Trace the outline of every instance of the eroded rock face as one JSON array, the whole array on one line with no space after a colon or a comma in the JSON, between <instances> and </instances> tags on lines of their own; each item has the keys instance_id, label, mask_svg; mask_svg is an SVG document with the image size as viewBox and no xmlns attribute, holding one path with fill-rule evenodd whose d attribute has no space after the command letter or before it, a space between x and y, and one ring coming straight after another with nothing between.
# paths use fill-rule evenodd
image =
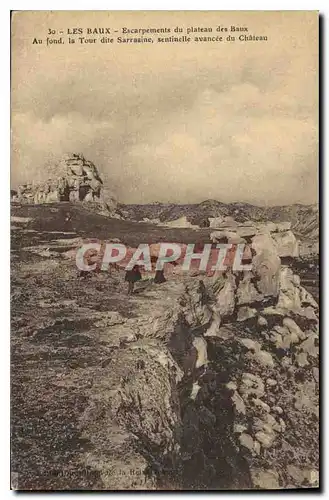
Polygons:
<instances>
[{"instance_id":1,"label":"eroded rock face","mask_svg":"<svg viewBox=\"0 0 329 500\"><path fill-rule=\"evenodd\" d=\"M294 258L299 256L299 243L291 230L291 222L285 222L277 223L271 222L261 223L247 222L239 225L235 222L230 225L219 218L211 219L210 227L217 229L211 233L210 238L213 243L230 243L234 244L241 243L250 243L253 249L258 253L265 250L275 253L282 258Z\"/></svg>"},{"instance_id":2,"label":"eroded rock face","mask_svg":"<svg viewBox=\"0 0 329 500\"><path fill-rule=\"evenodd\" d=\"M74 201L98 202L102 201L102 188L103 184L96 166L90 161L84 158L83 154L69 153L63 156L56 168L57 173L46 181L38 184L26 184L19 186L15 200L24 203L46 203L58 201Z\"/></svg>"},{"instance_id":3,"label":"eroded rock face","mask_svg":"<svg viewBox=\"0 0 329 500\"><path fill-rule=\"evenodd\" d=\"M255 283L259 291L264 297L268 296L272 297L276 297L279 292L279 287L280 265L281 261L277 254L273 251L264 249L255 255L252 261L254 276L256 279Z\"/></svg>"},{"instance_id":4,"label":"eroded rock face","mask_svg":"<svg viewBox=\"0 0 329 500\"><path fill-rule=\"evenodd\" d=\"M318 485L318 355L318 305L310 294L301 286L299 277L273 253L269 254L274 263L259 270L265 252L258 249L251 271L228 272L213 277L173 279L148 291L149 300L138 299L139 307L133 317L126 317L116 311L99 312L99 319L94 323L95 331L106 354L106 361L93 374L87 407L79 417L81 436L92 443L84 456L84 465L97 472L102 489L197 489L276 488L314 486ZM271 286L264 289L259 285L264 277Z\"/></svg>"},{"instance_id":5,"label":"eroded rock face","mask_svg":"<svg viewBox=\"0 0 329 500\"><path fill-rule=\"evenodd\" d=\"M208 337L211 327L207 329L208 348L213 355L208 355L209 361L208 367L216 372L218 379L228 379L226 389L234 391L230 398L234 410L228 404L230 414L233 422L227 422L222 438L226 443L225 447L233 452L231 437L240 451L230 459L236 466L241 485L247 477L251 488L313 487L318 484L318 388L317 382L318 364L318 306L310 296L305 300L306 292L300 285L299 279L286 265L279 270L279 281L277 290L273 290L273 303L271 310L253 297L253 318L247 315L241 327L231 326L233 335L222 338L218 332L224 328L225 318L223 314L221 325L215 324L213 339ZM210 400L223 398L223 384L219 383ZM251 275L237 284L237 296L241 285L244 291L240 296L245 294L245 281L252 280ZM202 403L213 408L214 403L205 398ZM246 472L241 464L242 456L248 465ZM216 410L215 415L216 422L210 425L214 429L219 416ZM242 309L237 302L234 311ZM203 393L199 390L197 398ZM214 308L218 313L217 304Z\"/></svg>"},{"instance_id":6,"label":"eroded rock face","mask_svg":"<svg viewBox=\"0 0 329 500\"><path fill-rule=\"evenodd\" d=\"M113 361L108 381L111 398L109 409L112 425L114 419L123 433L135 436L136 446L132 448L127 436L117 459L124 469L130 463L140 464L141 476L125 486L130 490L137 486L156 490L163 482L163 478L170 478L176 489L185 488L262 488L275 489L289 487L316 486L318 465L318 306L312 297L301 287L298 277L285 265L275 269L278 276L275 287L262 291L258 289L259 280L254 272L228 274L218 284L218 278L206 278L202 281L191 279L183 286L171 310L165 307L154 316L139 324L137 337L128 338L127 331L135 325L128 320L115 326L129 343L122 356ZM133 455L132 449L140 449L140 454ZM109 487L113 484L103 476Z\"/></svg>"},{"instance_id":7,"label":"eroded rock face","mask_svg":"<svg viewBox=\"0 0 329 500\"><path fill-rule=\"evenodd\" d=\"M282 257L299 257L299 246L297 241L292 231L288 230L286 231L282 231L277 233L273 233L272 237L275 243L276 248L279 256Z\"/></svg>"},{"instance_id":8,"label":"eroded rock face","mask_svg":"<svg viewBox=\"0 0 329 500\"><path fill-rule=\"evenodd\" d=\"M226 450L231 450L232 455L225 465L227 472L235 464L236 480L240 487L274 489L288 487L317 487L318 480L318 307L315 301L308 296L302 308L301 303L307 293L301 285L299 280L286 265L278 268L279 280L277 289L272 292L273 305L267 308L254 291L250 295L253 307L249 307L247 295L253 277L250 273L241 280L236 275L237 285L235 311L239 317L241 310L248 308L253 314L247 314L240 324L232 323L232 316L227 323L223 314L220 326L216 320L207 330L205 335L208 342L208 368L216 373L217 386L211 397L203 399L203 404L212 411L215 420L208 429L210 443L215 441L211 429L217 429L217 420L224 417L219 410L214 411L214 398L223 403L224 387L231 392L229 399L232 403L226 403L230 417L222 429ZM232 334L223 336L219 333L224 329L231 330ZM209 457L206 452L202 462L206 464ZM212 482L214 471L210 468L209 472ZM218 313L218 303L212 307ZM221 448L218 444L217 452L219 457ZM195 400L203 393L200 389ZM217 467L213 463L207 467ZM248 478L248 486L243 482ZM215 454L214 448L209 454ZM241 299L244 305L240 306Z\"/></svg>"}]
</instances>

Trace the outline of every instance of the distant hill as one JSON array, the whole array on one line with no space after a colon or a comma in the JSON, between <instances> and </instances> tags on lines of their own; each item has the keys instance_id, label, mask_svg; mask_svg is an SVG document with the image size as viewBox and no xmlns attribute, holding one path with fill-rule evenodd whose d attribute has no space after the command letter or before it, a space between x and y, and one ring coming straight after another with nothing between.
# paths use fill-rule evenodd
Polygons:
<instances>
[{"instance_id":1,"label":"distant hill","mask_svg":"<svg viewBox=\"0 0 329 500\"><path fill-rule=\"evenodd\" d=\"M319 235L319 222L318 205L307 205L297 204L284 206L266 207L261 207L246 203L236 202L227 204L214 200L207 200L198 204L181 204L157 203L141 205L131 204L119 205L122 212L126 214L127 218L138 221L144 218L153 219L158 219L163 222L175 220L185 215L188 221L201 227L207 227L209 217L232 216L237 222L256 221L291 221L294 232L299 235L311 239L317 239Z\"/></svg>"}]
</instances>

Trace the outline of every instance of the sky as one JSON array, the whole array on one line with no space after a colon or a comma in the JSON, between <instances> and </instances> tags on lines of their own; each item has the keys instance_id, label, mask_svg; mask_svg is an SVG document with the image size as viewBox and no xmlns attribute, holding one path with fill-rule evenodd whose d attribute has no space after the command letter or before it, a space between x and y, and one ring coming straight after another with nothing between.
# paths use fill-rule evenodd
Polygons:
<instances>
[{"instance_id":1,"label":"sky","mask_svg":"<svg viewBox=\"0 0 329 500\"><path fill-rule=\"evenodd\" d=\"M11 108L12 136L11 181L13 189L20 183L47 179L64 152L79 152L95 163L107 188L122 203L147 203L151 202L196 203L210 198L225 202L241 201L262 205L276 205L296 203L316 203L318 199L318 21L316 12L52 12L19 12L14 14L12 24L12 85ZM59 46L32 45L33 38L46 39L48 29L65 30L75 27L110 27L114 29L148 27L214 27L219 26L247 26L250 34L268 36L268 42L166 44L102 45L79 44Z\"/></svg>"}]
</instances>

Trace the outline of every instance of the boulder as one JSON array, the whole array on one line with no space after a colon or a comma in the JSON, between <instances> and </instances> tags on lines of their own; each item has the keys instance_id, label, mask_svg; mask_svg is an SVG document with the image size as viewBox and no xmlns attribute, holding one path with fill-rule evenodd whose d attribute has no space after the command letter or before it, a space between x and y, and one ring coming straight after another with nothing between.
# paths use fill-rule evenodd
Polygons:
<instances>
[{"instance_id":1,"label":"boulder","mask_svg":"<svg viewBox=\"0 0 329 500\"><path fill-rule=\"evenodd\" d=\"M252 451L254 447L254 443L253 439L250 435L246 433L242 433L239 437L239 439L241 446L243 446L247 448L251 451Z\"/></svg>"},{"instance_id":2,"label":"boulder","mask_svg":"<svg viewBox=\"0 0 329 500\"><path fill-rule=\"evenodd\" d=\"M246 242L244 238L243 238L234 231L224 230L220 230L222 231L215 231L210 234L210 238L213 243L224 243L235 244L244 243Z\"/></svg>"},{"instance_id":3,"label":"boulder","mask_svg":"<svg viewBox=\"0 0 329 500\"><path fill-rule=\"evenodd\" d=\"M210 326L213 314L207 302L206 289L202 279L197 282L192 283L186 288L184 293L180 300L182 311L184 311L185 319L190 328L197 328L201 326ZM171 319L172 314L168 315Z\"/></svg>"},{"instance_id":4,"label":"boulder","mask_svg":"<svg viewBox=\"0 0 329 500\"><path fill-rule=\"evenodd\" d=\"M215 228L220 228L223 222L223 217L209 217L208 219L209 223L209 227L212 228L217 229Z\"/></svg>"},{"instance_id":5,"label":"boulder","mask_svg":"<svg viewBox=\"0 0 329 500\"><path fill-rule=\"evenodd\" d=\"M234 218L230 216L225 216L223 220L222 227L226 227L235 228L239 225L238 224L234 219Z\"/></svg>"},{"instance_id":6,"label":"boulder","mask_svg":"<svg viewBox=\"0 0 329 500\"><path fill-rule=\"evenodd\" d=\"M264 448L268 448L272 445L275 438L275 434L273 433L267 433L260 431L255 434L255 436L256 438Z\"/></svg>"},{"instance_id":7,"label":"boulder","mask_svg":"<svg viewBox=\"0 0 329 500\"><path fill-rule=\"evenodd\" d=\"M289 221L285 222L280 222L275 224L276 228L275 227L275 232L281 232L290 231L291 229L291 222Z\"/></svg>"},{"instance_id":8,"label":"boulder","mask_svg":"<svg viewBox=\"0 0 329 500\"><path fill-rule=\"evenodd\" d=\"M243 306L239 308L237 314L237 320L238 322L242 322L248 320L257 316L257 311L255 308L251 308L246 306Z\"/></svg>"},{"instance_id":9,"label":"boulder","mask_svg":"<svg viewBox=\"0 0 329 500\"><path fill-rule=\"evenodd\" d=\"M236 231L239 236L245 238L249 238L255 236L258 232L257 227L253 225L247 226L243 225L239 226L238 226Z\"/></svg>"},{"instance_id":10,"label":"boulder","mask_svg":"<svg viewBox=\"0 0 329 500\"><path fill-rule=\"evenodd\" d=\"M274 470L268 469L269 470L259 469L251 469L250 474L251 472L252 482L254 487L261 490L265 489L269 490L280 489L279 481L279 477L278 473Z\"/></svg>"},{"instance_id":11,"label":"boulder","mask_svg":"<svg viewBox=\"0 0 329 500\"><path fill-rule=\"evenodd\" d=\"M309 292L308 292L302 287L300 287L300 299L301 305L302 307L309 306L313 307L314 309L318 309L318 305L317 303Z\"/></svg>"},{"instance_id":12,"label":"boulder","mask_svg":"<svg viewBox=\"0 0 329 500\"><path fill-rule=\"evenodd\" d=\"M251 246L255 253L256 254L258 254L264 251L268 253L270 253L278 255L277 252L275 243L270 234L258 234L253 237Z\"/></svg>"},{"instance_id":13,"label":"boulder","mask_svg":"<svg viewBox=\"0 0 329 500\"><path fill-rule=\"evenodd\" d=\"M261 233L271 233L275 231L276 231L276 224L272 222L269 221L258 225L258 232Z\"/></svg>"},{"instance_id":14,"label":"boulder","mask_svg":"<svg viewBox=\"0 0 329 500\"><path fill-rule=\"evenodd\" d=\"M219 330L220 330L221 320L219 313L214 312L214 317L212 322L210 326L206 331L204 334L205 337L219 337L221 336Z\"/></svg>"},{"instance_id":15,"label":"boulder","mask_svg":"<svg viewBox=\"0 0 329 500\"><path fill-rule=\"evenodd\" d=\"M245 347L249 350L253 351L257 351L261 350L261 346L260 343L249 338L242 338L238 340Z\"/></svg>"},{"instance_id":16,"label":"boulder","mask_svg":"<svg viewBox=\"0 0 329 500\"><path fill-rule=\"evenodd\" d=\"M284 231L286 232L273 233L272 236L279 257L299 257L299 245L297 240L292 231Z\"/></svg>"},{"instance_id":17,"label":"boulder","mask_svg":"<svg viewBox=\"0 0 329 500\"><path fill-rule=\"evenodd\" d=\"M268 326L268 322L266 318L262 316L259 316L258 319L257 324L258 322L258 326L262 328L266 328Z\"/></svg>"},{"instance_id":18,"label":"boulder","mask_svg":"<svg viewBox=\"0 0 329 500\"><path fill-rule=\"evenodd\" d=\"M238 225L238 223L232 217L228 216L224 217L210 217L208 218L209 222L209 227L211 228L218 229L225 228L236 229Z\"/></svg>"},{"instance_id":19,"label":"boulder","mask_svg":"<svg viewBox=\"0 0 329 500\"><path fill-rule=\"evenodd\" d=\"M221 317L225 317L230 316L234 313L235 305L235 296L236 286L234 277L231 273L227 278L223 287L219 292L216 299L216 309L219 313Z\"/></svg>"},{"instance_id":20,"label":"boulder","mask_svg":"<svg viewBox=\"0 0 329 500\"><path fill-rule=\"evenodd\" d=\"M255 351L254 353L248 352L246 356L247 358L255 361L259 364L263 366L267 366L272 367L274 366L274 361L272 356L269 352L262 350L258 350L260 351Z\"/></svg>"},{"instance_id":21,"label":"boulder","mask_svg":"<svg viewBox=\"0 0 329 500\"><path fill-rule=\"evenodd\" d=\"M239 388L240 393L244 399L248 399L252 395L258 397L262 397L265 393L265 386L263 380L259 376L246 372L242 374L242 379Z\"/></svg>"},{"instance_id":22,"label":"boulder","mask_svg":"<svg viewBox=\"0 0 329 500\"><path fill-rule=\"evenodd\" d=\"M264 296L268 296L277 297L279 292L280 268L281 261L275 251L265 249L254 256L252 263L253 271L256 277L257 281L257 288Z\"/></svg>"},{"instance_id":23,"label":"boulder","mask_svg":"<svg viewBox=\"0 0 329 500\"><path fill-rule=\"evenodd\" d=\"M178 228L191 228L198 229L199 227L198 225L194 225L190 222L188 221L186 216L183 216L179 218L162 224L165 225L169 227Z\"/></svg>"},{"instance_id":24,"label":"boulder","mask_svg":"<svg viewBox=\"0 0 329 500\"><path fill-rule=\"evenodd\" d=\"M252 281L252 273L246 272L243 278L239 283L236 295L237 297L237 304L241 306L242 305L253 304L251 303L263 301L264 295L258 291Z\"/></svg>"},{"instance_id":25,"label":"boulder","mask_svg":"<svg viewBox=\"0 0 329 500\"><path fill-rule=\"evenodd\" d=\"M200 337L195 337L192 343L197 352L197 357L196 361L195 368L200 368L200 367L208 365L207 348L207 343L204 338Z\"/></svg>"},{"instance_id":26,"label":"boulder","mask_svg":"<svg viewBox=\"0 0 329 500\"><path fill-rule=\"evenodd\" d=\"M277 306L277 309L280 309L293 311L297 311L301 310L300 290L295 284L293 271L287 266L282 266L279 273L279 285L280 289Z\"/></svg>"},{"instance_id":27,"label":"boulder","mask_svg":"<svg viewBox=\"0 0 329 500\"><path fill-rule=\"evenodd\" d=\"M17 197L20 202L27 203L46 203L62 201L73 201L71 202L84 201L89 202L102 201L102 186L103 184L96 167L91 161L85 159L82 154L72 153L67 153L62 158L55 166L51 168L53 175L47 180L39 183L22 185L18 187Z\"/></svg>"},{"instance_id":28,"label":"boulder","mask_svg":"<svg viewBox=\"0 0 329 500\"><path fill-rule=\"evenodd\" d=\"M298 339L303 340L307 339L305 334L292 318L286 317L283 321L283 327L286 327L289 331L290 333L295 335Z\"/></svg>"}]
</instances>

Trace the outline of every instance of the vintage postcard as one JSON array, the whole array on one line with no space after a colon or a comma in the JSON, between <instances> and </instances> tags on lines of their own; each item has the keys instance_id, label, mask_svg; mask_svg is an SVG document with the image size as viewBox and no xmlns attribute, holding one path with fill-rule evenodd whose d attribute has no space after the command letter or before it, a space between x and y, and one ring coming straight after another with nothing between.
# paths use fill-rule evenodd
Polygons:
<instances>
[{"instance_id":1,"label":"vintage postcard","mask_svg":"<svg viewBox=\"0 0 329 500\"><path fill-rule=\"evenodd\" d=\"M319 19L316 11L13 11L11 19L11 488L17 490L281 490L319 487L319 253L318 152Z\"/></svg>"}]
</instances>

